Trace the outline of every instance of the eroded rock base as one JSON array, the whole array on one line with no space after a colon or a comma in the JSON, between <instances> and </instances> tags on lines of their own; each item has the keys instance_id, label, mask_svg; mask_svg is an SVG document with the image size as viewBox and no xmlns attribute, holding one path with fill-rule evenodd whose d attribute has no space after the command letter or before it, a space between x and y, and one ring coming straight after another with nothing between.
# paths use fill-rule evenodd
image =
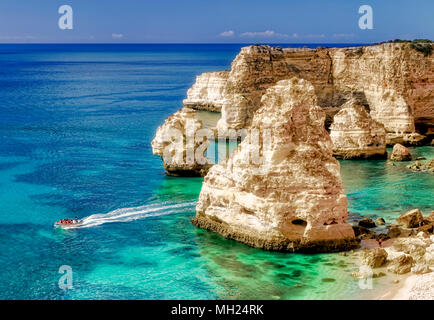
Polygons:
<instances>
[{"instance_id":1,"label":"eroded rock base","mask_svg":"<svg viewBox=\"0 0 434 320\"><path fill-rule=\"evenodd\" d=\"M304 242L301 240L291 241L285 238L263 238L257 233L253 232L248 234L241 230L236 230L223 221L213 220L206 216L202 215L198 215L191 220L192 224L196 226L219 234L228 239L234 240L256 248L270 251L306 253L319 253L348 251L359 247L359 241L354 238L319 240Z\"/></svg>"}]
</instances>

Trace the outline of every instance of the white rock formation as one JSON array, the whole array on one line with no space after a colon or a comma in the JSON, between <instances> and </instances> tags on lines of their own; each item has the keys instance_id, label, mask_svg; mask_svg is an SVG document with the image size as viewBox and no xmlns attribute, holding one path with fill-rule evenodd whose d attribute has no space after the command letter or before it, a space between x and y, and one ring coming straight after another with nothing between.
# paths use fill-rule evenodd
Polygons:
<instances>
[{"instance_id":1,"label":"white rock formation","mask_svg":"<svg viewBox=\"0 0 434 320\"><path fill-rule=\"evenodd\" d=\"M218 71L214 72L210 72L204 73L196 77L196 83L187 91L187 98L183 102L184 106L200 110L205 110L217 112L220 112L225 100L225 92L229 71Z\"/></svg>"},{"instance_id":2,"label":"white rock formation","mask_svg":"<svg viewBox=\"0 0 434 320\"><path fill-rule=\"evenodd\" d=\"M204 154L209 143L198 135L199 132L202 128L202 123L196 117L196 111L192 109L184 107L166 119L163 125L158 127L155 137L151 143L153 153L161 157L167 175L176 176L205 176L211 166L211 160L205 157Z\"/></svg>"},{"instance_id":3,"label":"white rock formation","mask_svg":"<svg viewBox=\"0 0 434 320\"><path fill-rule=\"evenodd\" d=\"M359 48L334 48L300 49L273 47L259 45L244 47L234 60L229 71L207 73L198 77L195 85L189 90L188 97L185 101L186 105L201 109L222 109L222 117L217 127L223 132L231 128L236 129L246 128L250 125L254 112L259 108L261 99L267 88L274 85L278 81L296 76L309 81L314 85L319 104L331 117L343 103L355 94L359 95L370 106L372 118L384 125L387 132L387 138L390 143L419 144L425 141L423 136L414 136L416 121L425 131L434 125L434 67L434 54L426 56L415 50L407 43L385 43L379 45L367 46Z\"/></svg>"},{"instance_id":4,"label":"white rock formation","mask_svg":"<svg viewBox=\"0 0 434 320\"><path fill-rule=\"evenodd\" d=\"M315 252L322 251L337 251L357 246L352 227L347 222L347 202L341 180L339 163L332 155L332 143L330 137L324 127L325 114L317 104L314 87L307 81L295 78L281 81L267 90L262 99L261 106L254 116L246 138L231 155L227 163L213 166L205 178L199 198L196 217L191 221L195 225L219 233L227 238L234 239L252 246L270 250Z\"/></svg>"},{"instance_id":5,"label":"white rock formation","mask_svg":"<svg viewBox=\"0 0 434 320\"><path fill-rule=\"evenodd\" d=\"M357 158L383 158L387 157L386 146L386 132L383 125L372 119L369 113L364 106L355 99L351 99L343 105L340 111L334 116L332 125L330 127L330 135L333 142L335 156L346 159Z\"/></svg>"}]
</instances>

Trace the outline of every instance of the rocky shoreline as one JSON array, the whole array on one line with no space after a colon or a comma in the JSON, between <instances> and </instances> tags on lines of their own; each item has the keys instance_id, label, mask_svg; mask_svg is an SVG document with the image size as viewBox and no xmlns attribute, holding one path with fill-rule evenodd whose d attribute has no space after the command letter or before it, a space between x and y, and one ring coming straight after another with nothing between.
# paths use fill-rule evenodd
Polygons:
<instances>
[{"instance_id":1,"label":"rocky shoreline","mask_svg":"<svg viewBox=\"0 0 434 320\"><path fill-rule=\"evenodd\" d=\"M434 212L425 217L416 209L401 215L394 224L384 220L364 218L354 227L347 222L348 208L337 159L389 159L388 163L415 160L407 146L432 145L434 118L434 82L433 55L422 55L406 43L387 43L359 48L340 48L294 49L256 45L243 48L232 63L230 70L211 72L199 75L184 101L184 107L167 119L158 129L152 144L153 152L162 158L166 174L177 176L205 176L196 210L196 215L191 221L194 225L256 248L273 251L313 253L322 252L341 252L344 256L350 251L360 258L362 265L370 268L374 277L412 274L417 275L431 272L434 266ZM226 160L212 164L203 154L210 140L227 142L230 136L240 143ZM210 128L207 135L203 133L203 123L197 119L197 109L222 113L215 128ZM434 172L434 160L417 159L406 168L426 174ZM414 297L422 287L419 280L414 280ZM354 272L356 279L367 276L362 272ZM379 225L384 226L381 233L371 229ZM388 155L385 147L393 145L393 151Z\"/></svg>"},{"instance_id":2,"label":"rocky shoreline","mask_svg":"<svg viewBox=\"0 0 434 320\"><path fill-rule=\"evenodd\" d=\"M407 280L401 277L401 280L396 279L390 283L391 288L401 281L400 287L378 298L381 299L413 299L415 298L434 299L434 286L423 286L423 279L427 277L432 278L434 267L434 237L433 233L434 225L434 210L425 218L417 208L401 215L397 220L397 224L388 226L389 233L360 232L357 237L361 241L362 249L358 250L354 253L358 258L360 263L360 271L354 272L353 277L360 279L371 277L387 277L409 275ZM355 229L361 228L368 229L359 225L361 224L367 226L367 220L363 219ZM375 227L375 223L372 220L370 227ZM422 276L420 275L431 274L431 276Z\"/></svg>"}]
</instances>

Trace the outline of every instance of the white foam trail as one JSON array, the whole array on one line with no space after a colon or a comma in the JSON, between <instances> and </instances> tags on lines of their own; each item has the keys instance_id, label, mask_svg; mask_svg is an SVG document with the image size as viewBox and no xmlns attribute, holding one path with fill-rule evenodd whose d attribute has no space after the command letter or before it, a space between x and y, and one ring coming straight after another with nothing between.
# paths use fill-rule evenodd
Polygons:
<instances>
[{"instance_id":1,"label":"white foam trail","mask_svg":"<svg viewBox=\"0 0 434 320\"><path fill-rule=\"evenodd\" d=\"M183 203L155 203L143 206L117 209L113 211L103 214L94 214L82 219L83 224L76 226L66 227L67 229L72 228L81 228L92 227L107 223L120 222L126 222L146 218L166 215L192 210L196 204L196 202L185 202Z\"/></svg>"}]
</instances>

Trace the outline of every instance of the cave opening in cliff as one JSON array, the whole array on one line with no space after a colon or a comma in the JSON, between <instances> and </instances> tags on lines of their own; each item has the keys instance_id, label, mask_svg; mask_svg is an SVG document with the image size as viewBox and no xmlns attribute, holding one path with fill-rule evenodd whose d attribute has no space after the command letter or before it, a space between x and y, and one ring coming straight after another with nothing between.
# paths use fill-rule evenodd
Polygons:
<instances>
[{"instance_id":1,"label":"cave opening in cliff","mask_svg":"<svg viewBox=\"0 0 434 320\"><path fill-rule=\"evenodd\" d=\"M307 222L301 219L296 219L292 221L293 226L294 225L297 225L305 227L307 226Z\"/></svg>"}]
</instances>

